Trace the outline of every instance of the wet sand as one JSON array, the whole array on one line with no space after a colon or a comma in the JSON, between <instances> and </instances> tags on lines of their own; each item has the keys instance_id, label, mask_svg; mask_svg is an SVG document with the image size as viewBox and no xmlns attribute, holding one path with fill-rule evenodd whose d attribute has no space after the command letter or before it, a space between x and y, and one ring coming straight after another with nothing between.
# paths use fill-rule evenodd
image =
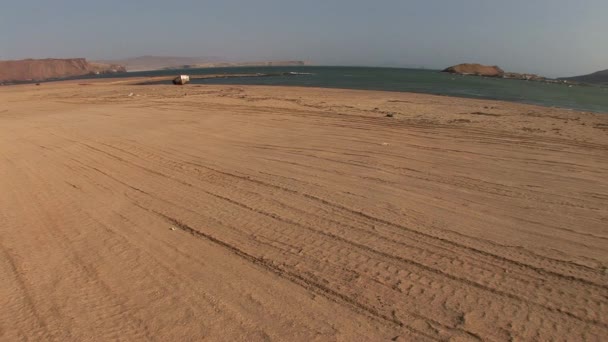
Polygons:
<instances>
[{"instance_id":1,"label":"wet sand","mask_svg":"<svg viewBox=\"0 0 608 342\"><path fill-rule=\"evenodd\" d=\"M303 88L224 86L138 86L115 82L70 82L0 87L0 340L84 341L89 340L160 341L211 340L372 341L579 340L598 341L608 335L608 116L509 103L401 93Z\"/></svg>"}]
</instances>

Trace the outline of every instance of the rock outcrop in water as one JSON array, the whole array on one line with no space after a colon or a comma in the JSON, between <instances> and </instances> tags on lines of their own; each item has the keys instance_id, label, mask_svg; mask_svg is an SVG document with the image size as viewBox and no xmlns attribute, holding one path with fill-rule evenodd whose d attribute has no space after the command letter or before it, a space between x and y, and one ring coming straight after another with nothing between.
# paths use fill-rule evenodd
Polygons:
<instances>
[{"instance_id":1,"label":"rock outcrop in water","mask_svg":"<svg viewBox=\"0 0 608 342\"><path fill-rule=\"evenodd\" d=\"M569 81L566 79L549 79L545 77L534 74L507 72L497 66L489 66L478 64L460 64L445 69L441 72L444 72L462 75L468 75L499 78L541 82L546 83L555 83L571 85L576 84L575 80ZM607 72L607 83L608 81L608 69Z\"/></svg>"},{"instance_id":2,"label":"rock outcrop in water","mask_svg":"<svg viewBox=\"0 0 608 342\"><path fill-rule=\"evenodd\" d=\"M70 59L28 59L22 60L0 61L0 83L4 83L28 81L38 81L94 74L102 74L126 72L126 69L120 65L96 63L91 63L83 58L74 58Z\"/></svg>"},{"instance_id":3,"label":"rock outcrop in water","mask_svg":"<svg viewBox=\"0 0 608 342\"><path fill-rule=\"evenodd\" d=\"M510 79L514 79L532 81L537 81L547 82L551 81L547 79L546 78L535 74L517 73L508 72L503 75L503 78Z\"/></svg>"},{"instance_id":4,"label":"rock outcrop in water","mask_svg":"<svg viewBox=\"0 0 608 342\"><path fill-rule=\"evenodd\" d=\"M492 77L502 77L506 74L502 69L497 66L489 66L478 64L470 64L466 63L449 67L443 70L443 72L465 75L470 75Z\"/></svg>"}]
</instances>

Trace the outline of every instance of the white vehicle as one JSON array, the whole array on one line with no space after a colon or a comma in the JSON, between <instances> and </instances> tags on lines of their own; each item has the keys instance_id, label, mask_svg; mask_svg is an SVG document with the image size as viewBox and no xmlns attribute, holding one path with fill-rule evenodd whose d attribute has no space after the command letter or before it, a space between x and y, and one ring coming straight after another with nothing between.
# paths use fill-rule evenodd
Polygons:
<instances>
[{"instance_id":1,"label":"white vehicle","mask_svg":"<svg viewBox=\"0 0 608 342\"><path fill-rule=\"evenodd\" d=\"M173 84L178 85L183 85L190 82L190 77L187 75L179 75L181 76L177 76L174 80L173 78Z\"/></svg>"}]
</instances>

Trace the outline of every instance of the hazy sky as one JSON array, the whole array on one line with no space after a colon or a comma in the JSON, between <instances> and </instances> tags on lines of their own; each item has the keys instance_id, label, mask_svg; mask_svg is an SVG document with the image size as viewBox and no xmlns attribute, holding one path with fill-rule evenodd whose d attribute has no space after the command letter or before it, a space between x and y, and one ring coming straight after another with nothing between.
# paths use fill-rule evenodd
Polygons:
<instances>
[{"instance_id":1,"label":"hazy sky","mask_svg":"<svg viewBox=\"0 0 608 342\"><path fill-rule=\"evenodd\" d=\"M552 76L576 75L608 68L608 0L298 0L224 0L220 1L168 0L129 1L123 0L0 0L0 59L55 57L85 57L91 59L109 59L148 55L219 56L235 60L302 59L318 64L409 66L439 68L463 62L475 62L500 65L508 71L531 72Z\"/></svg>"}]
</instances>

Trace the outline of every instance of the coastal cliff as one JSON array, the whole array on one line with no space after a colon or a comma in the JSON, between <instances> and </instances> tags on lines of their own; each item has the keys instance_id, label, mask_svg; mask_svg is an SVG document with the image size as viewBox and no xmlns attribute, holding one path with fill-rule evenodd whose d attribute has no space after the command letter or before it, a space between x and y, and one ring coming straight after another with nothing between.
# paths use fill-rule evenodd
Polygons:
<instances>
[{"instance_id":1,"label":"coastal cliff","mask_svg":"<svg viewBox=\"0 0 608 342\"><path fill-rule=\"evenodd\" d=\"M0 82L4 83L28 81L40 81L44 80L95 74L117 73L126 72L124 66L112 64L92 63L83 58L73 58L71 59L28 59L22 60L0 61Z\"/></svg>"}]
</instances>

